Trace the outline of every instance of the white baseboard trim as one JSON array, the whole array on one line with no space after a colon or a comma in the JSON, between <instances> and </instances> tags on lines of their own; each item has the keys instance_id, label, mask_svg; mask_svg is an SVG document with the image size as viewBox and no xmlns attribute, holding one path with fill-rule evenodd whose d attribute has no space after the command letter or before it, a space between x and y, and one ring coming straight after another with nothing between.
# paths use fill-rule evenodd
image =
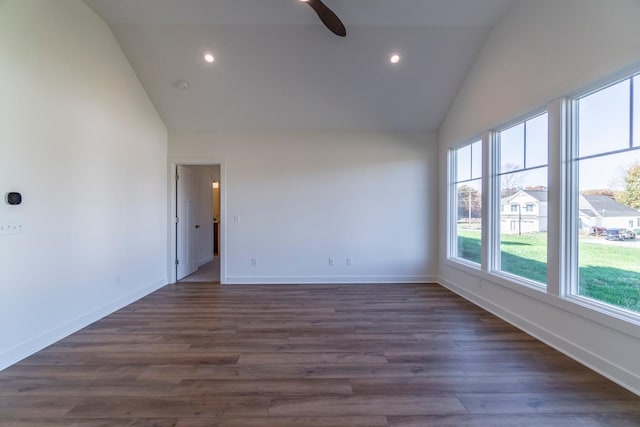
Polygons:
<instances>
[{"instance_id":1,"label":"white baseboard trim","mask_svg":"<svg viewBox=\"0 0 640 427\"><path fill-rule=\"evenodd\" d=\"M227 276L225 284L263 284L267 285L288 284L391 284L414 283L437 283L437 276L408 276L401 275L395 276L385 276L381 275L367 276L361 276Z\"/></svg>"},{"instance_id":2,"label":"white baseboard trim","mask_svg":"<svg viewBox=\"0 0 640 427\"><path fill-rule=\"evenodd\" d=\"M508 310L503 308L480 296L458 285L439 276L437 281L439 284L509 323L580 363L634 393L640 396L640 376L631 372L572 342L568 339L558 335Z\"/></svg>"},{"instance_id":3,"label":"white baseboard trim","mask_svg":"<svg viewBox=\"0 0 640 427\"><path fill-rule=\"evenodd\" d=\"M158 281L96 309L64 324L54 328L22 343L1 354L0 355L0 371L16 363L58 341L83 328L161 288L166 285L166 281Z\"/></svg>"}]
</instances>

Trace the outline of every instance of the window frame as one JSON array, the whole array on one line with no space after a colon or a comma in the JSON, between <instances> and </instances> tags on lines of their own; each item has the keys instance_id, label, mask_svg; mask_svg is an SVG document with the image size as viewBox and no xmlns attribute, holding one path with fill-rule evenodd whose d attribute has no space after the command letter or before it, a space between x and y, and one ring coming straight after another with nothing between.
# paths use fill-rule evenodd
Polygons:
<instances>
[{"instance_id":1,"label":"window frame","mask_svg":"<svg viewBox=\"0 0 640 427\"><path fill-rule=\"evenodd\" d=\"M634 147L634 78L640 77L640 69L598 82L587 89L577 92L566 98L567 108L565 120L569 129L566 140L565 149L567 154L565 163L567 183L561 190L567 202L567 210L571 218L577 218L579 211L578 201L579 197L579 162L581 161L634 151L640 151L640 145ZM627 80L630 80L630 108L629 139L627 148L580 156L579 149L579 100L616 85ZM567 270L564 275L565 280L560 283L561 296L567 301L613 318L640 325L640 313L579 294L579 231L576 220L567 227L569 232L564 239L567 249Z\"/></svg>"},{"instance_id":2,"label":"window frame","mask_svg":"<svg viewBox=\"0 0 640 427\"><path fill-rule=\"evenodd\" d=\"M547 188L549 184L549 164L551 144L549 133L551 117L547 106L532 111L493 129L490 133L490 154L492 161L488 175L489 184L492 189L491 193L490 209L486 214L489 222L493 225L487 240L491 241L488 247L489 252L487 270L495 280L506 281L509 288L525 287L546 293L549 281L549 273L547 269L547 283L543 283L501 270L501 239L500 235L502 214L505 212L500 210L501 202L501 178L504 174L532 171L547 168ZM525 123L524 129L525 135L524 158L523 168L503 173L501 170L499 133L514 127ZM526 163L526 122L533 120L547 113L547 164L528 167ZM549 242L547 238L547 262L549 258ZM509 213L514 212L512 203ZM521 205L520 210L524 211Z\"/></svg>"},{"instance_id":3,"label":"window frame","mask_svg":"<svg viewBox=\"0 0 640 427\"><path fill-rule=\"evenodd\" d=\"M458 263L476 270L482 269L482 261L479 263L458 256L458 235L457 231L458 213L458 195L457 188L458 184L467 182L480 181L482 187L484 184L484 167L485 161L484 142L481 138L477 137L466 140L462 143L449 149L447 155L447 180L448 184L447 193L447 246L446 251L448 260ZM458 151L466 147L470 148L471 155L470 164L470 178L465 180L457 181L458 171ZM481 161L481 175L478 179L473 177L473 144L480 143L482 156ZM482 192L481 210L482 214L481 219L482 223L481 236L481 257L484 257L484 236L484 211L484 192Z\"/></svg>"},{"instance_id":4,"label":"window frame","mask_svg":"<svg viewBox=\"0 0 640 427\"><path fill-rule=\"evenodd\" d=\"M455 179L451 152L479 140L477 136L449 149L447 153L447 228L445 265L477 278L478 292L483 287L483 283L500 286L601 325L640 340L640 314L572 293L572 288L577 282L577 238L578 222L570 219L576 217L578 210L577 191L572 190L577 183L577 169L572 159L577 150L576 99L587 96L623 80L640 76L640 66L636 65L620 71L571 93L564 94L521 116L481 133L483 150L482 179L482 262L479 266L456 256L451 245L452 240L457 242L456 225L451 219L452 207L456 209L457 194L452 190ZM499 220L502 209L510 209L500 205L499 188L494 171L499 169L495 146L496 130L511 127L545 112L548 112L548 199L547 286L543 287L534 282L507 273L494 271L491 267L499 250L494 236L499 234ZM461 288L465 292L476 292Z\"/></svg>"}]
</instances>

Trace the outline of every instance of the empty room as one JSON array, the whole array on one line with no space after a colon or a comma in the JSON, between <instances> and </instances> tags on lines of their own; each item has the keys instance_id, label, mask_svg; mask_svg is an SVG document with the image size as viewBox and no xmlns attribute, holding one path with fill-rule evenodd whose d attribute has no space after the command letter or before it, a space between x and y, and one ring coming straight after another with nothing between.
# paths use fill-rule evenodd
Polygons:
<instances>
[{"instance_id":1,"label":"empty room","mask_svg":"<svg viewBox=\"0 0 640 427\"><path fill-rule=\"evenodd\" d=\"M0 422L0 426L367 426L640 426L640 0L0 0Z\"/></svg>"}]
</instances>

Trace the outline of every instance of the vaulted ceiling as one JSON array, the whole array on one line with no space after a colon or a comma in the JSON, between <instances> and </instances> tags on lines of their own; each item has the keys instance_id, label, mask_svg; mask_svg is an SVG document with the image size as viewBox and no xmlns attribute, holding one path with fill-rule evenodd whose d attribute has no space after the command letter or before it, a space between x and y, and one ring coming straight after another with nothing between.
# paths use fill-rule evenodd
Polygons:
<instances>
[{"instance_id":1,"label":"vaulted ceiling","mask_svg":"<svg viewBox=\"0 0 640 427\"><path fill-rule=\"evenodd\" d=\"M324 0L340 17L347 28L347 38L337 37L328 31L308 5L295 0L85 0L109 25L163 119L170 130L213 131L296 130L379 130L430 131L439 127L492 27L515 0ZM391 64L388 59L393 51L403 56L398 64ZM208 64L202 59L205 51L213 53L216 62ZM189 89L178 88L180 81L188 81Z\"/></svg>"}]
</instances>

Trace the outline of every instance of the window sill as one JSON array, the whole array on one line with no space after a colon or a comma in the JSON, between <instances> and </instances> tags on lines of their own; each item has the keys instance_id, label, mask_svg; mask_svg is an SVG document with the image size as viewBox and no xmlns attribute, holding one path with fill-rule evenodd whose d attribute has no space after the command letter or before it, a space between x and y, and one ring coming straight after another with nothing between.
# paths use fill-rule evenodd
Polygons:
<instances>
[{"instance_id":1,"label":"window sill","mask_svg":"<svg viewBox=\"0 0 640 427\"><path fill-rule=\"evenodd\" d=\"M584 297L573 295L562 297L549 294L544 286L534 282L515 280L508 276L500 273L482 271L479 265L455 258L449 258L444 262L449 266L477 277L488 285L494 285L536 300L616 331L640 340L640 315L625 310L612 307Z\"/></svg>"},{"instance_id":2,"label":"window sill","mask_svg":"<svg viewBox=\"0 0 640 427\"><path fill-rule=\"evenodd\" d=\"M453 267L464 270L468 270L471 272L476 273L481 272L481 265L477 263L461 258L455 257L447 257L447 263Z\"/></svg>"}]
</instances>

